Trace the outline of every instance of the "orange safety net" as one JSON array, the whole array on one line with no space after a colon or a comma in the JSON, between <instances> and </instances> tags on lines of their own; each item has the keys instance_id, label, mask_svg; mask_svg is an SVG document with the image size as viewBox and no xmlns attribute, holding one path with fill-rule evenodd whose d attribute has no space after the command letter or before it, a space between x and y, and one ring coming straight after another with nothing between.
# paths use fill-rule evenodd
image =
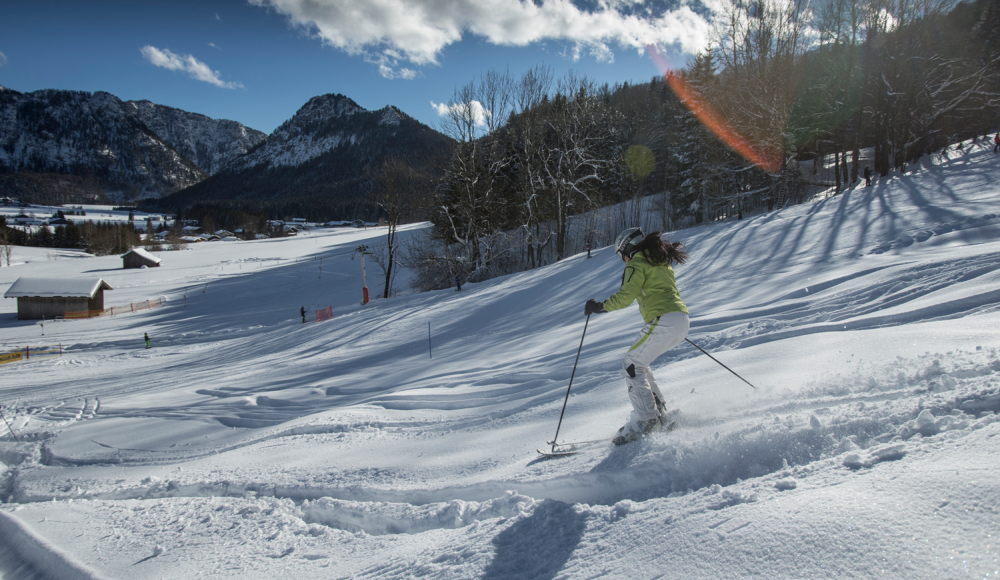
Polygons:
<instances>
[{"instance_id":1,"label":"orange safety net","mask_svg":"<svg viewBox=\"0 0 1000 580\"><path fill-rule=\"evenodd\" d=\"M324 321L325 320L332 319L332 306L329 306L321 310L316 310L316 322Z\"/></svg>"},{"instance_id":2,"label":"orange safety net","mask_svg":"<svg viewBox=\"0 0 1000 580\"><path fill-rule=\"evenodd\" d=\"M161 306L163 304L159 298L155 300L147 301L120 306L115 306L101 310L68 311L63 314L63 319L80 319L103 316L104 315L115 315L129 312L129 313Z\"/></svg>"}]
</instances>

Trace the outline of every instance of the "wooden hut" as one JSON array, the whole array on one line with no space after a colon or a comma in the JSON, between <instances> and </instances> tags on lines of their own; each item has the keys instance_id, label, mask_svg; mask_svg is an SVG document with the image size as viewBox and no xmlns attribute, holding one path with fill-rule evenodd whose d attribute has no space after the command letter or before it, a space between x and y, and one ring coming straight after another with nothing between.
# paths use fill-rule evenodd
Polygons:
<instances>
[{"instance_id":1,"label":"wooden hut","mask_svg":"<svg viewBox=\"0 0 1000 580\"><path fill-rule=\"evenodd\" d=\"M122 256L124 269L133 268L140 268L144 266L149 267L157 267L161 265L161 260L143 249L139 248L134 248Z\"/></svg>"},{"instance_id":2,"label":"wooden hut","mask_svg":"<svg viewBox=\"0 0 1000 580\"><path fill-rule=\"evenodd\" d=\"M113 289L101 278L74 279L21 277L17 279L3 297L8 298L18 298L18 320L49 319L64 315L66 311L75 312L88 310L95 311L104 310L104 291Z\"/></svg>"}]
</instances>

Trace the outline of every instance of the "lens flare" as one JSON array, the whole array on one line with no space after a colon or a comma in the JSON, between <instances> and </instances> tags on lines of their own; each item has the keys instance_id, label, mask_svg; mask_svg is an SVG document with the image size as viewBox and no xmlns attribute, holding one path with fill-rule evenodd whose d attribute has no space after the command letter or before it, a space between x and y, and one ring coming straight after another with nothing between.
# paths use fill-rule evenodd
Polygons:
<instances>
[{"instance_id":1,"label":"lens flare","mask_svg":"<svg viewBox=\"0 0 1000 580\"><path fill-rule=\"evenodd\" d=\"M655 167L656 162L654 153L650 149L644 145L632 145L624 155L624 160L626 165L633 176L640 179L646 177Z\"/></svg>"},{"instance_id":2,"label":"lens flare","mask_svg":"<svg viewBox=\"0 0 1000 580\"><path fill-rule=\"evenodd\" d=\"M729 124L729 122L698 94L690 84L680 75L670 70L666 58L652 45L648 45L647 51L668 84L681 101L704 126L731 149L741 156L769 173L776 173L781 169L782 161L781 152L763 150L763 148L755 148Z\"/></svg>"}]
</instances>

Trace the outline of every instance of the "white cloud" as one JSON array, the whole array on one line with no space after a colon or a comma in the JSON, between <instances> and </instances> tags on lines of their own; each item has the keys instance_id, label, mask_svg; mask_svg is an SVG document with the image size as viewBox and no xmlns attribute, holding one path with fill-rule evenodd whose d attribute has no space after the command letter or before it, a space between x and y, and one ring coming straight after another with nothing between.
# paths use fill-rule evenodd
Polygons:
<instances>
[{"instance_id":1,"label":"white cloud","mask_svg":"<svg viewBox=\"0 0 1000 580\"><path fill-rule=\"evenodd\" d=\"M213 42L209 42L208 45L209 46L216 49L221 50L221 47L220 47L216 45Z\"/></svg>"},{"instance_id":2,"label":"white cloud","mask_svg":"<svg viewBox=\"0 0 1000 580\"><path fill-rule=\"evenodd\" d=\"M476 126L484 126L488 117L492 117L492 113L488 110L478 101L473 100L468 103L457 103L450 105L443 103L438 103L430 102L431 106L437 111L438 115L444 117L452 115L457 115L464 117L471 114L471 118Z\"/></svg>"},{"instance_id":3,"label":"white cloud","mask_svg":"<svg viewBox=\"0 0 1000 580\"><path fill-rule=\"evenodd\" d=\"M219 21L221 21L222 20L219 14L217 13L214 14L216 20Z\"/></svg>"},{"instance_id":4,"label":"white cloud","mask_svg":"<svg viewBox=\"0 0 1000 580\"><path fill-rule=\"evenodd\" d=\"M0 52L0 67L5 66L8 61L7 57L6 56L3 52Z\"/></svg>"},{"instance_id":5,"label":"white cloud","mask_svg":"<svg viewBox=\"0 0 1000 580\"><path fill-rule=\"evenodd\" d=\"M399 65L399 55L393 51L387 49L381 54L364 53L364 57L367 62L378 66L380 75L388 79L400 78L410 80L416 77L419 73L416 71Z\"/></svg>"},{"instance_id":6,"label":"white cloud","mask_svg":"<svg viewBox=\"0 0 1000 580\"><path fill-rule=\"evenodd\" d=\"M209 66L190 55L184 55L176 54L166 49L160 49L147 45L140 50L145 59L153 65L175 71L181 71L187 73L191 78L209 83L219 87L231 89L244 88L241 83L222 81L219 77L219 72L211 70Z\"/></svg>"},{"instance_id":7,"label":"white cloud","mask_svg":"<svg viewBox=\"0 0 1000 580\"><path fill-rule=\"evenodd\" d=\"M587 51L601 62L613 62L610 43L642 51L647 44L662 47L674 44L686 52L694 53L704 48L709 39L710 23L685 4L672 12L640 15L623 13L620 8L633 7L638 3L632 0L602 0L597 11L582 10L569 0L247 0L253 5L271 8L288 17L292 24L312 31L327 44L351 54L364 55L368 61L382 66L382 57L407 61L418 66L436 64L440 51L469 34L479 36L496 45L521 46L553 40L570 42ZM705 4L716 5L715 0L708 0Z\"/></svg>"}]
</instances>

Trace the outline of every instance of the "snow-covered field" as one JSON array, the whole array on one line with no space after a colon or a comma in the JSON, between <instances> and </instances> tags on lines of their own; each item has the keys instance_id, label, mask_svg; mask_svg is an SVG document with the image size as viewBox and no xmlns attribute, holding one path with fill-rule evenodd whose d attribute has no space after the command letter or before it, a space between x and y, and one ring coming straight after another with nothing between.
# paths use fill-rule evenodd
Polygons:
<instances>
[{"instance_id":1,"label":"snow-covered field","mask_svg":"<svg viewBox=\"0 0 1000 580\"><path fill-rule=\"evenodd\" d=\"M553 438L584 324L583 303L615 292L623 266L608 247L533 271L451 290L405 295L360 306L360 264L350 253L360 243L376 244L383 230L316 230L296 238L195 246L161 254L162 268L123 271L118 257L93 258L66 251L15 249L16 267L0 268L0 292L20 276L102 276L113 288L104 298L109 306L166 296L164 307L109 318L45 323L17 320L14 299L0 301L0 341L5 346L63 344L64 356L0 366L0 404L21 442L4 433L0 451L0 577L6 578L687 578L995 578L1000 570L1000 156L979 148L951 159L929 159L910 173L816 203L675 233L691 249L691 262L676 268L682 294L693 315L690 338L756 386L756 391L686 343L658 359L654 372L677 413L679 428L623 447L600 444L573 456L546 460L535 452ZM635 306L590 319L559 440L610 439L629 414L620 360L642 323ZM302 325L298 308L333 305L334 319ZM368 263L369 284L377 294L376 269Z\"/></svg>"}]
</instances>

